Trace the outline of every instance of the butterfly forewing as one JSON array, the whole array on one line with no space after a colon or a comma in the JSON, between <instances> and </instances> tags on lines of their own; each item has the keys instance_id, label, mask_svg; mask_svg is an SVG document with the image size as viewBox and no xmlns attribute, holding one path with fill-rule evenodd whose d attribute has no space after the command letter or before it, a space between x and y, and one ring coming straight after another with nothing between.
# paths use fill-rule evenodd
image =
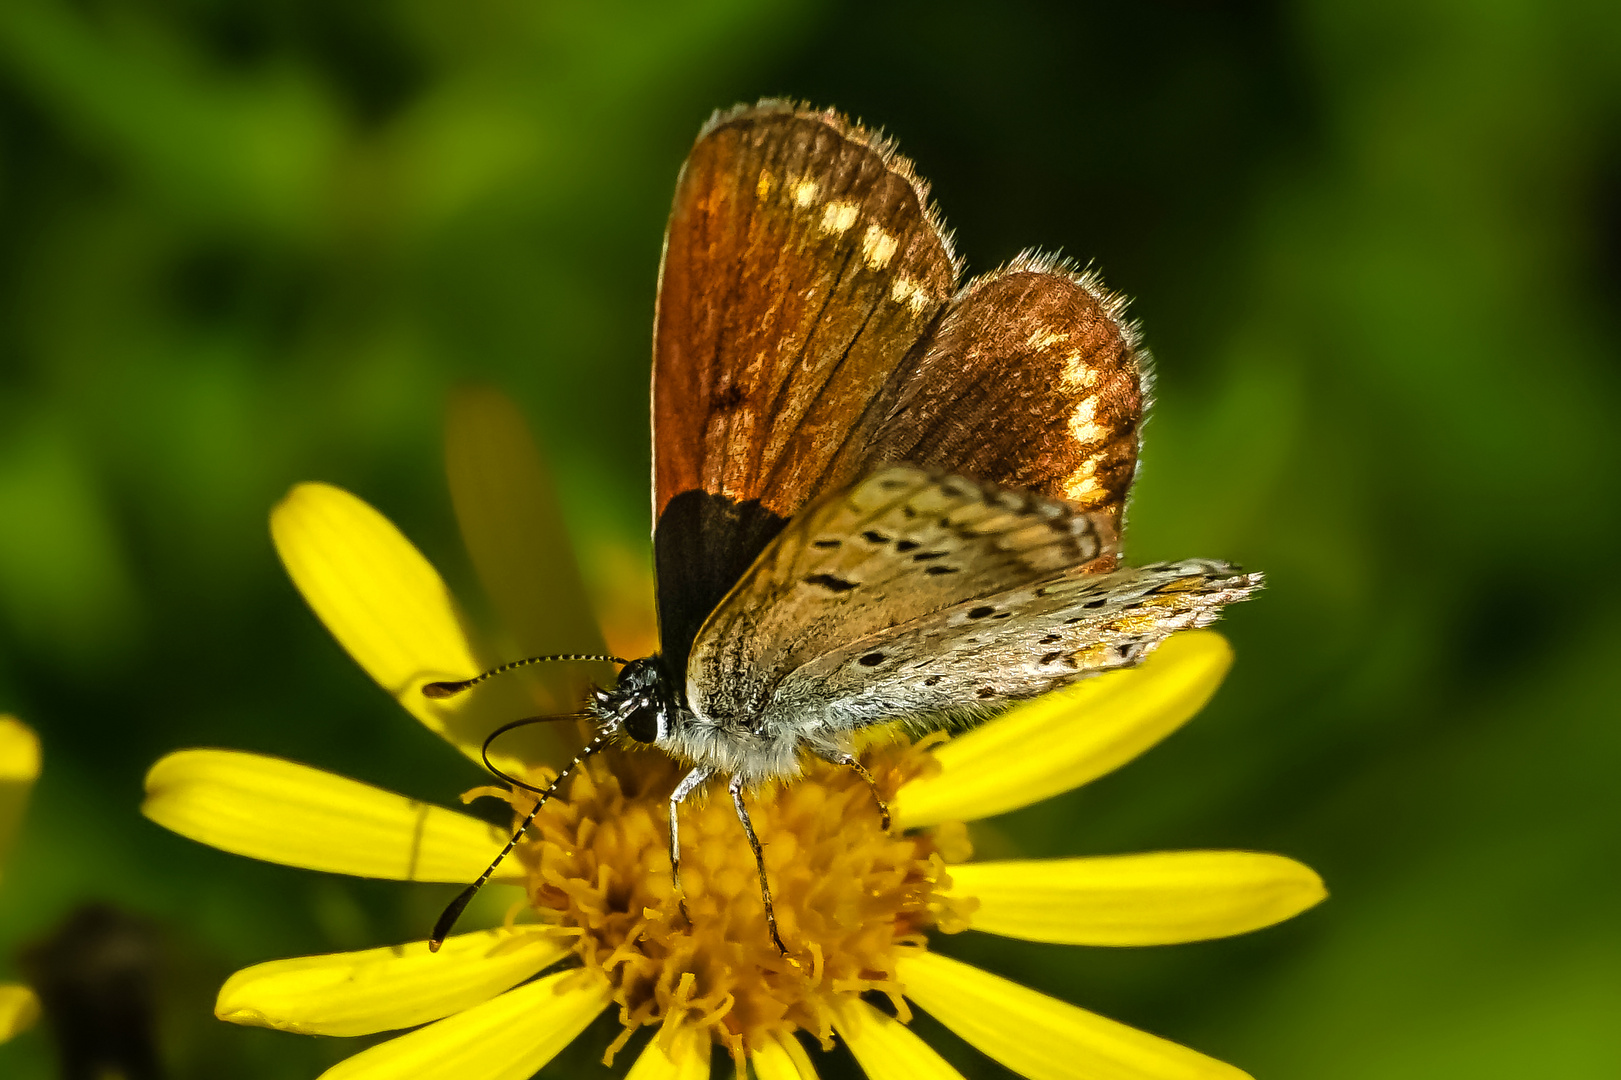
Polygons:
<instances>
[{"instance_id":1,"label":"butterfly forewing","mask_svg":"<svg viewBox=\"0 0 1621 1080\"><path fill-rule=\"evenodd\" d=\"M1118 527L1135 467L1146 394L1144 360L1120 304L1092 276L1070 273L1046 257L1022 256L1004 269L974 281L949 308L914 372L907 379L868 456L871 464L899 461L934 467L1062 500L1078 508L1109 513Z\"/></svg>"},{"instance_id":2,"label":"butterfly forewing","mask_svg":"<svg viewBox=\"0 0 1621 1080\"><path fill-rule=\"evenodd\" d=\"M914 468L886 467L807 508L773 541L704 626L695 644L689 669L688 699L699 715L716 722L768 727L831 715L849 723L869 723L1023 699L1100 671L1135 663L1170 632L1210 622L1223 604L1244 598L1259 582L1224 564L1199 560L1100 575L1087 569L1115 553L1117 537L1108 511L1080 512L1061 502Z\"/></svg>"},{"instance_id":3,"label":"butterfly forewing","mask_svg":"<svg viewBox=\"0 0 1621 1080\"><path fill-rule=\"evenodd\" d=\"M716 117L700 136L681 175L667 234L656 321L654 369L655 510L661 632L666 656L679 661L697 627L775 531L815 494L850 481L859 462L841 448L867 445L883 415L877 403L894 397L884 393L955 289L956 264L912 168L879 138L835 116L770 102Z\"/></svg>"}]
</instances>

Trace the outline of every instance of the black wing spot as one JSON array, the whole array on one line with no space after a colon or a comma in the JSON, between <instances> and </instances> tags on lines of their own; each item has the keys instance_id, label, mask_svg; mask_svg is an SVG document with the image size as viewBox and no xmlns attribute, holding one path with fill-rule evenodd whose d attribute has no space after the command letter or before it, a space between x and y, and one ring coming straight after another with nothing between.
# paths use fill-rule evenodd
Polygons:
<instances>
[{"instance_id":1,"label":"black wing spot","mask_svg":"<svg viewBox=\"0 0 1621 1080\"><path fill-rule=\"evenodd\" d=\"M1039 644L1054 644L1061 641L1061 635L1051 634L1040 639Z\"/></svg>"},{"instance_id":2,"label":"black wing spot","mask_svg":"<svg viewBox=\"0 0 1621 1080\"><path fill-rule=\"evenodd\" d=\"M936 685L942 680L941 676L936 675L928 677L924 681L924 685L927 686L932 687Z\"/></svg>"},{"instance_id":3,"label":"black wing spot","mask_svg":"<svg viewBox=\"0 0 1621 1080\"><path fill-rule=\"evenodd\" d=\"M1088 602L1082 606L1091 609L1095 609L1103 606L1109 601L1106 596L1101 598Z\"/></svg>"},{"instance_id":4,"label":"black wing spot","mask_svg":"<svg viewBox=\"0 0 1621 1080\"><path fill-rule=\"evenodd\" d=\"M906 504L901 507L901 511L904 517L911 519L916 517L918 512L912 505Z\"/></svg>"},{"instance_id":5,"label":"black wing spot","mask_svg":"<svg viewBox=\"0 0 1621 1080\"><path fill-rule=\"evenodd\" d=\"M942 551L933 551L929 552L921 552L913 556L915 562L922 562L945 557L950 552Z\"/></svg>"},{"instance_id":6,"label":"black wing spot","mask_svg":"<svg viewBox=\"0 0 1621 1080\"><path fill-rule=\"evenodd\" d=\"M872 543L877 544L883 544L889 541L889 537L875 530L868 530L863 533L863 538Z\"/></svg>"},{"instance_id":7,"label":"black wing spot","mask_svg":"<svg viewBox=\"0 0 1621 1080\"><path fill-rule=\"evenodd\" d=\"M1034 592L1034 596L1038 598L1044 597L1048 595L1048 591L1047 587L1038 587Z\"/></svg>"},{"instance_id":8,"label":"black wing spot","mask_svg":"<svg viewBox=\"0 0 1621 1080\"><path fill-rule=\"evenodd\" d=\"M1070 617L1064 621L1064 625L1071 625L1076 624L1082 621L1082 617Z\"/></svg>"},{"instance_id":9,"label":"black wing spot","mask_svg":"<svg viewBox=\"0 0 1621 1080\"><path fill-rule=\"evenodd\" d=\"M993 614L995 609L989 606L981 606L971 609L967 614L968 619L979 619L984 618Z\"/></svg>"},{"instance_id":10,"label":"black wing spot","mask_svg":"<svg viewBox=\"0 0 1621 1080\"><path fill-rule=\"evenodd\" d=\"M937 565L926 568L926 574L935 576L959 572L959 568Z\"/></svg>"},{"instance_id":11,"label":"black wing spot","mask_svg":"<svg viewBox=\"0 0 1621 1080\"><path fill-rule=\"evenodd\" d=\"M1039 662L1044 665L1051 664L1055 662L1063 656L1062 651L1055 651L1044 655Z\"/></svg>"},{"instance_id":12,"label":"black wing spot","mask_svg":"<svg viewBox=\"0 0 1621 1080\"><path fill-rule=\"evenodd\" d=\"M1126 658L1131 655L1135 646L1132 644L1122 644L1115 647L1116 651L1121 658Z\"/></svg>"},{"instance_id":13,"label":"black wing spot","mask_svg":"<svg viewBox=\"0 0 1621 1080\"><path fill-rule=\"evenodd\" d=\"M896 551L902 553L909 552L914 550L921 546L919 542L911 540L903 539L896 542Z\"/></svg>"},{"instance_id":14,"label":"black wing spot","mask_svg":"<svg viewBox=\"0 0 1621 1080\"><path fill-rule=\"evenodd\" d=\"M984 496L986 502L991 505L1017 512L1024 513L1030 512L1031 507L1026 497L1017 492L1007 490L994 493L987 491Z\"/></svg>"},{"instance_id":15,"label":"black wing spot","mask_svg":"<svg viewBox=\"0 0 1621 1080\"><path fill-rule=\"evenodd\" d=\"M873 667L879 665L884 661L886 655L881 652L871 652L860 657L858 661L862 666Z\"/></svg>"},{"instance_id":16,"label":"black wing spot","mask_svg":"<svg viewBox=\"0 0 1621 1080\"><path fill-rule=\"evenodd\" d=\"M1000 620L1010 618L1013 613L1009 611L1005 611L996 614L993 618L996 620Z\"/></svg>"},{"instance_id":17,"label":"black wing spot","mask_svg":"<svg viewBox=\"0 0 1621 1080\"><path fill-rule=\"evenodd\" d=\"M815 585L834 593L844 593L856 588L858 583L827 573L823 573L810 576L804 579L806 584Z\"/></svg>"},{"instance_id":18,"label":"black wing spot","mask_svg":"<svg viewBox=\"0 0 1621 1080\"><path fill-rule=\"evenodd\" d=\"M996 692L992 687L979 687L976 692L976 696L981 699L990 698L996 696Z\"/></svg>"},{"instance_id":19,"label":"black wing spot","mask_svg":"<svg viewBox=\"0 0 1621 1080\"><path fill-rule=\"evenodd\" d=\"M726 414L733 412L742 404L744 396L743 391L735 385L731 385L717 392L711 398L711 412Z\"/></svg>"},{"instance_id":20,"label":"black wing spot","mask_svg":"<svg viewBox=\"0 0 1621 1080\"><path fill-rule=\"evenodd\" d=\"M842 541L835 538L814 540L811 546L822 549L834 549L841 546Z\"/></svg>"}]
</instances>

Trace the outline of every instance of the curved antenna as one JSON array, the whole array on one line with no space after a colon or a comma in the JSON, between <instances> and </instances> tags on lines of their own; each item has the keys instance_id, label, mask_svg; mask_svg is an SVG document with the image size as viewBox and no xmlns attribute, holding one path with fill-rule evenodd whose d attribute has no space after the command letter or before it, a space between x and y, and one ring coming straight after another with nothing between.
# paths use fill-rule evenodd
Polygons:
<instances>
[{"instance_id":1,"label":"curved antenna","mask_svg":"<svg viewBox=\"0 0 1621 1080\"><path fill-rule=\"evenodd\" d=\"M480 889L487 883L503 860L513 849L561 784L583 761L606 746L611 736L611 731L602 731L576 755L573 759L539 795L534 806L486 870L450 903L436 922L428 942L430 952L437 952L457 920ZM490 740L508 728L521 725L530 721L517 721L493 733L485 743L486 754ZM536 722L551 718L529 718ZM520 782L520 786L537 790Z\"/></svg>"},{"instance_id":2,"label":"curved antenna","mask_svg":"<svg viewBox=\"0 0 1621 1080\"><path fill-rule=\"evenodd\" d=\"M427 697L437 699L447 698L500 674L519 668L539 663L571 661L576 662L606 662L624 666L630 662L619 657L603 654L557 654L528 658L499 665L474 677L464 680L431 682L424 685L420 691Z\"/></svg>"},{"instance_id":3,"label":"curved antenna","mask_svg":"<svg viewBox=\"0 0 1621 1080\"><path fill-rule=\"evenodd\" d=\"M488 752L489 748L496 738L511 730L534 724L567 720L581 720L594 718L594 714L587 712L572 713L530 717L506 723L493 730L485 740L481 748L481 758L486 769L497 777L510 784L538 794L544 794L546 790L532 785L516 777L506 773L491 762Z\"/></svg>"}]
</instances>

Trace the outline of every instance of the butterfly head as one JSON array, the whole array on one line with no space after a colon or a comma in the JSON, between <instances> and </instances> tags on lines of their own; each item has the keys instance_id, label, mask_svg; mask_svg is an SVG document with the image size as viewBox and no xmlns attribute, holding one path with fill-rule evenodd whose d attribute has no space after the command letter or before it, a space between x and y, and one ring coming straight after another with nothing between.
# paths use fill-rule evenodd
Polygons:
<instances>
[{"instance_id":1,"label":"butterfly head","mask_svg":"<svg viewBox=\"0 0 1621 1080\"><path fill-rule=\"evenodd\" d=\"M663 746L672 735L673 704L670 700L664 675L656 657L649 657L629 662L621 672L617 685L611 689L595 688L591 695L602 731L609 733L619 733L636 743Z\"/></svg>"}]
</instances>

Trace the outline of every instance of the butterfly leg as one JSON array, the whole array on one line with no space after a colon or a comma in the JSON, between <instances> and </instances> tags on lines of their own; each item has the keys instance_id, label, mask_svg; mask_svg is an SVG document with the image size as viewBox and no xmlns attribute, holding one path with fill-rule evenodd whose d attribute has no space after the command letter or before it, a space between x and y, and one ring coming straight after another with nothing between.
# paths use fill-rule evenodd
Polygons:
<instances>
[{"instance_id":1,"label":"butterfly leg","mask_svg":"<svg viewBox=\"0 0 1621 1080\"><path fill-rule=\"evenodd\" d=\"M714 770L705 766L699 766L692 769L678 784L669 799L669 837L672 880L676 897L683 917L690 924L680 877L680 850L678 816L678 807L693 791L710 777Z\"/></svg>"},{"instance_id":2,"label":"butterfly leg","mask_svg":"<svg viewBox=\"0 0 1621 1080\"><path fill-rule=\"evenodd\" d=\"M846 751L833 751L819 754L830 763L848 767L854 770L868 786L880 813L882 828L887 834L891 824L891 816L889 807L882 795L875 779L853 754Z\"/></svg>"},{"instance_id":3,"label":"butterfly leg","mask_svg":"<svg viewBox=\"0 0 1621 1080\"><path fill-rule=\"evenodd\" d=\"M729 789L738 816L749 842L757 864L765 917L773 941L781 954L786 957L789 953L781 938L775 918L765 865L763 859L763 851L745 805L741 778L733 776L729 784Z\"/></svg>"}]
</instances>

